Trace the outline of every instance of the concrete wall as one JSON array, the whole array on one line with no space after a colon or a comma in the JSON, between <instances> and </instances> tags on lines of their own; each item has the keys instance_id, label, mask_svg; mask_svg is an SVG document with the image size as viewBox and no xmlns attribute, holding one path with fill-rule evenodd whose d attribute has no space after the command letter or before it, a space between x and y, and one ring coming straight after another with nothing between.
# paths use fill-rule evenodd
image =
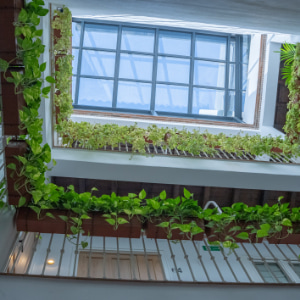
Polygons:
<instances>
[{"instance_id":1,"label":"concrete wall","mask_svg":"<svg viewBox=\"0 0 300 300\"><path fill-rule=\"evenodd\" d=\"M16 238L17 237L17 233L14 222L14 209L11 209L5 208L1 210L0 211L0 272L3 270L10 254ZM0 298L1 300L1 295Z\"/></svg>"},{"instance_id":2,"label":"concrete wall","mask_svg":"<svg viewBox=\"0 0 300 300\"><path fill-rule=\"evenodd\" d=\"M103 299L114 300L127 299L136 300L171 299L176 300L189 298L190 299L220 299L224 300L241 299L245 300L262 299L282 300L283 299L299 299L300 285L250 285L242 284L238 285L230 284L186 284L139 282L124 282L104 280L84 280L68 279L32 278L20 276L10 276L0 275L0 300L17 300L24 299L37 300L70 299L74 300L81 299Z\"/></svg>"}]
</instances>

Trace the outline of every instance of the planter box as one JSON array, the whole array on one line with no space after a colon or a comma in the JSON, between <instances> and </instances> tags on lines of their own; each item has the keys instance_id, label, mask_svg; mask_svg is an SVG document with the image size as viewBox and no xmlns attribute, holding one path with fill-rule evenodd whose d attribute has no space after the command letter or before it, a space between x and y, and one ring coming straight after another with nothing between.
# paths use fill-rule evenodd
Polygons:
<instances>
[{"instance_id":1,"label":"planter box","mask_svg":"<svg viewBox=\"0 0 300 300\"><path fill-rule=\"evenodd\" d=\"M24 185L26 178L24 177L19 177L15 173L11 178L11 174L13 174L13 170L6 168L7 179L8 201L9 205L18 205L20 197L22 196L26 198L27 202L29 202L31 198L31 194L29 194L24 186L17 191L15 189L15 182L20 186ZM29 147L25 141L10 141L8 145L5 148L5 154L6 166L11 163L16 164L16 168L18 173L22 165L14 156L23 156L28 151L27 147Z\"/></svg>"},{"instance_id":2,"label":"planter box","mask_svg":"<svg viewBox=\"0 0 300 300\"><path fill-rule=\"evenodd\" d=\"M24 6L24 0L1 0L0 7L0 24L1 28L0 43L0 57L4 60L9 61L13 60L16 56L17 48L17 41L14 34L15 28L13 22L17 21L19 13ZM18 65L22 63L21 61L14 60L11 65Z\"/></svg>"},{"instance_id":3,"label":"planter box","mask_svg":"<svg viewBox=\"0 0 300 300\"><path fill-rule=\"evenodd\" d=\"M162 239L167 239L167 229L165 228L155 226L161 223L161 222L165 222L170 220L170 218L162 218L158 220L155 220L152 222L148 221L147 225L146 226L146 234L147 238ZM189 239L186 234L181 234L181 231L178 229L174 229L176 230L172 230L172 236L171 240L189 240ZM187 224L191 222L191 221L195 221L196 222L198 226L204 229L204 221L200 219L196 218L189 218L183 223ZM193 240L203 240L204 236L204 232L198 234L193 236Z\"/></svg>"},{"instance_id":4,"label":"planter box","mask_svg":"<svg viewBox=\"0 0 300 300\"><path fill-rule=\"evenodd\" d=\"M59 216L61 215L65 216L69 216L74 214L66 210L58 210L54 209L44 210L41 212L40 219L37 219L37 214L30 208L26 207L18 208L16 215L16 223L17 231L47 233L68 234L72 234L71 229L70 231L71 224L62 220ZM54 219L45 215L48 211L54 215L55 219Z\"/></svg>"},{"instance_id":5,"label":"planter box","mask_svg":"<svg viewBox=\"0 0 300 300\"><path fill-rule=\"evenodd\" d=\"M19 128L21 124L19 114L19 110L22 110L26 103L23 97L23 94L15 94L15 88L13 83L8 83L4 78L2 73L1 75L2 99L3 124L4 130L4 135L12 135L16 136L23 135L27 134L27 130Z\"/></svg>"},{"instance_id":6,"label":"planter box","mask_svg":"<svg viewBox=\"0 0 300 300\"><path fill-rule=\"evenodd\" d=\"M300 244L300 223L293 223L293 232L292 234L288 234L287 230L288 228L284 226L279 239L274 243L279 244Z\"/></svg>"},{"instance_id":7,"label":"planter box","mask_svg":"<svg viewBox=\"0 0 300 300\"><path fill-rule=\"evenodd\" d=\"M117 230L114 230L114 226L110 225L105 219L100 212L93 212L89 214L92 219L87 219L83 220L83 224L82 226L84 231L85 231L84 235L98 236L107 237L114 237L135 238L140 238L141 232L142 224L135 215L128 223L120 225ZM128 220L127 215L121 215L119 216Z\"/></svg>"}]
</instances>

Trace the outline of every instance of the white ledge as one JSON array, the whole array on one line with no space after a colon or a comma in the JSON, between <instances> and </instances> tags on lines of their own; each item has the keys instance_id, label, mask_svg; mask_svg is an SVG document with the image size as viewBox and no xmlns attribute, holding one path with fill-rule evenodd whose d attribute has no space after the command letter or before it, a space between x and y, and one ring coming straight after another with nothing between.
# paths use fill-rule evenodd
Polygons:
<instances>
[{"instance_id":1,"label":"white ledge","mask_svg":"<svg viewBox=\"0 0 300 300\"><path fill-rule=\"evenodd\" d=\"M58 149L56 148L52 150L52 157L57 161L57 165L47 175L52 176L71 177L80 178L140 182L146 182L166 184L173 184L203 186L228 187L235 188L256 189L290 191L300 191L299 178L300 180L300 169L299 165L293 164L286 164L263 162L257 162L205 159L200 159L184 157L158 156L148 157L141 155L132 155L127 153L96 151L77 149Z\"/></svg>"}]
</instances>

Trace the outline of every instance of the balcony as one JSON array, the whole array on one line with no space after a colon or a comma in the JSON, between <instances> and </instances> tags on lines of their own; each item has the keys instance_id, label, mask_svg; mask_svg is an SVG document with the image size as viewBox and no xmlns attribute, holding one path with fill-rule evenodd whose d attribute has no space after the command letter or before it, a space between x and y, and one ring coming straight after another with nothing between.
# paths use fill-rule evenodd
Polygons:
<instances>
[{"instance_id":1,"label":"balcony","mask_svg":"<svg viewBox=\"0 0 300 300\"><path fill-rule=\"evenodd\" d=\"M247 243L239 244L239 248L231 251L222 247L209 245L206 239L202 241L173 241L147 238L142 234L141 238L137 239L132 238L86 237L79 236L71 242L67 236L60 234L48 234L28 233L20 232L5 268L3 272L7 274L14 274L44 277L67 278L87 278L100 280L135 281L151 282L155 281L163 282L200 283L243 283L252 284L275 283L279 284L300 283L299 245L270 244L266 241L262 243L252 244ZM88 241L88 247L84 249L77 243L81 240Z\"/></svg>"}]
</instances>

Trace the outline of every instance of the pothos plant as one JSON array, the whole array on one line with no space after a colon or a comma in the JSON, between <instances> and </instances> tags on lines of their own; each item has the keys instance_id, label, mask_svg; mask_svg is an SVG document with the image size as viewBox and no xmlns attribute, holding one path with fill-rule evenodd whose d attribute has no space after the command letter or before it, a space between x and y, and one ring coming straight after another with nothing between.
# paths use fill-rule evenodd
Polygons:
<instances>
[{"instance_id":1,"label":"pothos plant","mask_svg":"<svg viewBox=\"0 0 300 300\"><path fill-rule=\"evenodd\" d=\"M294 139L292 144L289 134L285 139L278 137L274 138L270 136L264 137L258 135L250 136L242 133L234 136L227 136L221 133L216 135L206 132L202 133L196 130L191 132L187 130L178 130L175 128L159 128L156 126L150 126L146 129L140 128L136 125L132 126L119 126L115 124L91 124L87 122L74 122L69 119L73 110L70 90L72 73L71 64L72 55L71 54L71 13L68 8L64 7L61 11L55 11L55 16L52 24L53 30L59 30L60 35L54 35L54 55L64 54L58 58L56 63L57 69L55 73L56 83L55 105L58 106L56 130L61 136L63 141L63 145L67 147L79 147L94 150L109 146L113 148L118 146L119 143L128 143L132 145L132 153L138 152L142 154L146 153L150 142L165 149L170 148L188 152L194 155L198 155L203 151L210 155L216 153L215 148L219 148L227 152L242 155L244 151L257 156L265 154L272 156L275 155L273 151L276 147L284 154L288 156L300 156L299 141ZM294 119L299 119L294 107L291 108L286 127L287 132L294 131L295 126L290 126L290 121L292 115Z\"/></svg>"},{"instance_id":2,"label":"pothos plant","mask_svg":"<svg viewBox=\"0 0 300 300\"><path fill-rule=\"evenodd\" d=\"M24 157L20 156L16 157L23 166L18 171L13 163L7 167L27 178L26 188L32 195L32 201L29 205L39 216L44 209L59 208L69 209L78 215L70 219L60 216L66 221L71 221L71 231L75 234L82 233L82 220L89 218L88 211L101 210L105 215L106 221L116 228L127 221L135 215L141 218L145 217L151 220L155 216L163 215L171 217L171 221L167 224L159 224L171 231L177 228L191 237L204 230L195 223L184 224L186 216L195 216L201 219L214 220L211 216L207 217L192 198L189 192L185 189L183 198L169 199L163 191L158 198L144 200L146 196L144 190L138 195L131 194L126 197L120 197L116 195L97 197L88 192L79 194L71 187L67 190L54 184L45 182L45 173L51 160L51 150L48 144L42 144L42 121L39 117L38 110L42 98L47 98L52 86L44 86L45 82L59 84L52 76L46 77L46 81L42 81L41 74L46 68L46 63L39 63L39 57L45 51L40 38L43 32L35 27L39 25L40 17L48 12L43 8L44 2L40 0L32 0L20 13L16 27L16 34L19 46L18 57L22 58L25 69L24 73L11 72L11 77L6 76L7 80L14 83L17 93L22 93L27 105L19 114L24 127L28 130L28 135L19 137L27 142L29 151ZM224 150L231 149L232 145L224 134L214 136L208 133L202 134L198 132L193 133L165 128L161 129L154 126L144 129L138 128L137 126L125 127L114 125L96 125L99 134L91 136L91 131L85 131L91 125L84 123L79 125L68 121L63 117L60 124L61 128L66 129L66 139L76 140L79 144L92 149L108 145L114 145L125 140L133 145L134 150L142 150L146 143L145 138L149 138L158 146L161 142L165 148L170 146L194 153L198 153L199 146L209 148L213 151L215 146L224 145ZM258 137L241 136L235 140L237 149L248 149L258 154L273 146L271 138L263 138L264 147L251 146L251 141L259 142L262 138ZM285 149L293 154L297 153L297 145L289 146L286 140L277 139L275 145ZM1 69L6 73L10 63L0 60ZM288 225L288 217L275 222L278 230L278 225ZM264 222L257 231L267 229ZM60 72L64 70L62 62L58 64ZM25 201L21 196L19 206L24 205ZM123 213L127 214L127 219L119 215ZM83 240L82 247L88 246ZM85 136L73 136L79 133ZM48 217L54 217L49 211ZM68 71L65 76L69 76L70 67ZM232 213L228 218L236 216ZM61 85L68 85L64 81ZM70 130L72 135L67 136ZM269 229L265 231L269 234Z\"/></svg>"}]
</instances>

